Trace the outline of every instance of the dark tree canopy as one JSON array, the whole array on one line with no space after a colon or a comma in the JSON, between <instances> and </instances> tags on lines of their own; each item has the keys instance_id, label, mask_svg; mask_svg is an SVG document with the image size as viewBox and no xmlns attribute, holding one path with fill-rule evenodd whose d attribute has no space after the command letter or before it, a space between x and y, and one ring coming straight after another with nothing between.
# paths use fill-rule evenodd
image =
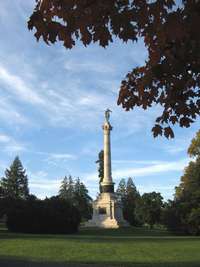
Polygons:
<instances>
[{"instance_id":1,"label":"dark tree canopy","mask_svg":"<svg viewBox=\"0 0 200 267\"><path fill-rule=\"evenodd\" d=\"M200 25L200 1L194 0L182 0L180 7L176 6L175 1L171 0L159 0L155 1L143 0L36 0L37 3L34 11L28 23L28 29L36 29L35 36L38 41L41 37L48 45L57 41L61 41L66 48L71 48L76 45L76 41L79 40L86 46L94 42L98 42L100 46L105 47L117 37L125 42L130 41L136 41L140 38L142 38L148 51L148 57L144 65L133 68L122 82L119 94L118 104L128 111L138 106L146 109L159 103L163 109L154 126L152 129L154 137L164 134L168 138L173 138L174 134L170 126L177 124L183 127L189 127L192 122L199 116L200 104L200 92L199 88L200 82L200 37L198 25Z\"/></svg>"}]
</instances>

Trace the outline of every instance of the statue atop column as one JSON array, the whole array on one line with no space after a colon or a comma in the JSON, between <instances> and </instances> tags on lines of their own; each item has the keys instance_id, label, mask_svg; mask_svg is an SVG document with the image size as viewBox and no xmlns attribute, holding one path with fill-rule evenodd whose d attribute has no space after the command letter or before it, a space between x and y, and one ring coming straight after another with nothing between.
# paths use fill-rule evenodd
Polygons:
<instances>
[{"instance_id":1,"label":"statue atop column","mask_svg":"<svg viewBox=\"0 0 200 267\"><path fill-rule=\"evenodd\" d=\"M109 109L108 108L105 112L105 118L107 123L109 123L110 113L113 112Z\"/></svg>"},{"instance_id":2,"label":"statue atop column","mask_svg":"<svg viewBox=\"0 0 200 267\"><path fill-rule=\"evenodd\" d=\"M101 150L99 154L99 159L95 162L99 164L99 176L100 180L99 184L100 188L100 193L95 201L93 201L93 214L92 219L85 223L85 227L90 227L113 228L118 228L122 226L128 226L128 223L124 220L123 215L122 208L122 204L114 190L114 183L112 179L111 160L111 138L110 134L112 129L112 127L109 121L110 117L111 110L107 109L105 112L105 120L103 126L103 142L104 146L103 150Z\"/></svg>"}]
</instances>

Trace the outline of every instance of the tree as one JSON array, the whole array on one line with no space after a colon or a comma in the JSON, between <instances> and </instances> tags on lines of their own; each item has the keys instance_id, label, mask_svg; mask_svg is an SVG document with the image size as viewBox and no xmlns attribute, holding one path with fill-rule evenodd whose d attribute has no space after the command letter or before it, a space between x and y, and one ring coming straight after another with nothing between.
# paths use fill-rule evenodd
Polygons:
<instances>
[{"instance_id":1,"label":"tree","mask_svg":"<svg viewBox=\"0 0 200 267\"><path fill-rule=\"evenodd\" d=\"M123 213L125 220L127 220L131 225L135 225L136 227L139 223L140 224L138 216L136 214L136 207L138 204L140 197L140 195L136 188L136 187L131 177L129 177L126 184L126 182L125 179L121 179L121 180L116 191L119 195L121 199L123 207Z\"/></svg>"},{"instance_id":2,"label":"tree","mask_svg":"<svg viewBox=\"0 0 200 267\"><path fill-rule=\"evenodd\" d=\"M88 193L88 191L85 185L81 182L79 178L74 179L70 174L68 177L66 175L61 183L61 186L59 192L59 196L60 198L68 201L69 202L78 209L82 218L82 220L85 220L90 218L92 213L91 198Z\"/></svg>"},{"instance_id":3,"label":"tree","mask_svg":"<svg viewBox=\"0 0 200 267\"><path fill-rule=\"evenodd\" d=\"M91 218L92 212L92 198L89 196L88 191L85 185L82 182L81 183L79 178L77 178L75 182L74 189L74 204L80 212L81 216L84 220L87 220Z\"/></svg>"},{"instance_id":4,"label":"tree","mask_svg":"<svg viewBox=\"0 0 200 267\"><path fill-rule=\"evenodd\" d=\"M59 192L59 196L63 199L70 201L73 201L74 195L74 184L73 179L71 175L70 175L67 177L66 175L61 183L60 189Z\"/></svg>"},{"instance_id":5,"label":"tree","mask_svg":"<svg viewBox=\"0 0 200 267\"><path fill-rule=\"evenodd\" d=\"M200 213L199 214L200 208L200 131L198 131L196 135L192 140L190 145L188 149L188 153L190 157L194 157L196 159L194 161L190 161L187 167L185 168L184 173L181 177L179 186L175 187L175 192L174 205L176 206L177 212L179 215L180 226L181 230L187 233L194 234L200 234L200 229L199 225Z\"/></svg>"},{"instance_id":6,"label":"tree","mask_svg":"<svg viewBox=\"0 0 200 267\"><path fill-rule=\"evenodd\" d=\"M123 203L124 199L125 201L126 195L126 181L124 178L120 180L118 187L116 191L117 195L118 193L121 198Z\"/></svg>"},{"instance_id":7,"label":"tree","mask_svg":"<svg viewBox=\"0 0 200 267\"><path fill-rule=\"evenodd\" d=\"M101 150L98 155L98 160L95 162L99 165L98 170L98 175L100 179L99 181L99 185L100 193L102 192L101 185L102 180L103 182L104 172L104 150Z\"/></svg>"},{"instance_id":8,"label":"tree","mask_svg":"<svg viewBox=\"0 0 200 267\"><path fill-rule=\"evenodd\" d=\"M141 205L140 209L141 211L141 215L143 219L144 223L146 223L150 225L150 228L152 228L154 224L159 223L160 223L161 219L161 214L163 203L162 201L163 199L160 193L154 192L150 192L152 193L144 193L141 198Z\"/></svg>"},{"instance_id":9,"label":"tree","mask_svg":"<svg viewBox=\"0 0 200 267\"><path fill-rule=\"evenodd\" d=\"M139 203L140 195L131 177L129 177L127 181L126 188L126 200L124 208L124 217L131 225L135 225L136 227L139 223L140 225L139 219L136 213L136 207L137 207Z\"/></svg>"},{"instance_id":10,"label":"tree","mask_svg":"<svg viewBox=\"0 0 200 267\"><path fill-rule=\"evenodd\" d=\"M28 178L26 174L26 170L24 169L22 164L18 156L14 159L14 160L9 169L6 169L5 173L5 177L1 178L0 185L2 193L1 193L4 198L24 199L25 199L29 196L28 179Z\"/></svg>"},{"instance_id":11,"label":"tree","mask_svg":"<svg viewBox=\"0 0 200 267\"><path fill-rule=\"evenodd\" d=\"M70 1L58 0L36 0L37 4L28 22L28 27L30 30L35 29L35 36L38 41L41 37L48 45L57 41L63 42L64 47L71 48L76 45L76 40L80 41L86 46L94 42L98 42L100 46L105 47L109 45L116 37L125 42L129 41L137 42L139 38L142 38L148 51L148 56L144 66L137 66L130 71L122 82L119 94L118 103L127 111L139 106L146 109L156 104L160 104L163 109L162 113L157 117L155 125L152 129L154 137L164 134L167 138L174 136L172 128L173 124L178 124L182 127L189 127L191 123L195 121L200 112L200 92L199 88L200 82L199 64L200 60L200 37L197 25L200 25L200 2L195 0L183 0L178 7L174 0L151 1L146 0L142 1L138 0L111 0L107 1L93 0L85 0L81 1L77 0Z\"/></svg>"}]
</instances>

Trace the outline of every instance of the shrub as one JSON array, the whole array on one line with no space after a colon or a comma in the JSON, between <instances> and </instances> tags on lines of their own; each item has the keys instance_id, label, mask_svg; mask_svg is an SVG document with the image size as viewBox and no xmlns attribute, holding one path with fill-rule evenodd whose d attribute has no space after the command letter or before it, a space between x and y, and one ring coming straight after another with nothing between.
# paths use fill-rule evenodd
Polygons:
<instances>
[{"instance_id":1,"label":"shrub","mask_svg":"<svg viewBox=\"0 0 200 267\"><path fill-rule=\"evenodd\" d=\"M12 204L8 211L7 216L7 224L8 230L13 232L36 233L40 233L51 234L49 233L58 234L66 234L73 233L77 232L80 222L80 215L77 209L70 204L66 201L56 197L51 198L43 200L30 199L26 200L15 200Z\"/></svg>"}]
</instances>

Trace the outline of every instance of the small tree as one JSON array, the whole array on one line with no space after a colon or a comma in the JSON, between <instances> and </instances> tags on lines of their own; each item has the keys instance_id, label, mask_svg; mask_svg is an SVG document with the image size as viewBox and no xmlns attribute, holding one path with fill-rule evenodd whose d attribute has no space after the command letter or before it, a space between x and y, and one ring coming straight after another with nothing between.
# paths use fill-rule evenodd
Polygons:
<instances>
[{"instance_id":1,"label":"small tree","mask_svg":"<svg viewBox=\"0 0 200 267\"><path fill-rule=\"evenodd\" d=\"M6 169L5 173L5 177L2 178L0 182L1 192L2 197L8 198L21 199L25 199L29 196L28 179L27 175L26 174L26 170L24 169L22 164L18 156L14 159L14 160L9 169Z\"/></svg>"}]
</instances>

